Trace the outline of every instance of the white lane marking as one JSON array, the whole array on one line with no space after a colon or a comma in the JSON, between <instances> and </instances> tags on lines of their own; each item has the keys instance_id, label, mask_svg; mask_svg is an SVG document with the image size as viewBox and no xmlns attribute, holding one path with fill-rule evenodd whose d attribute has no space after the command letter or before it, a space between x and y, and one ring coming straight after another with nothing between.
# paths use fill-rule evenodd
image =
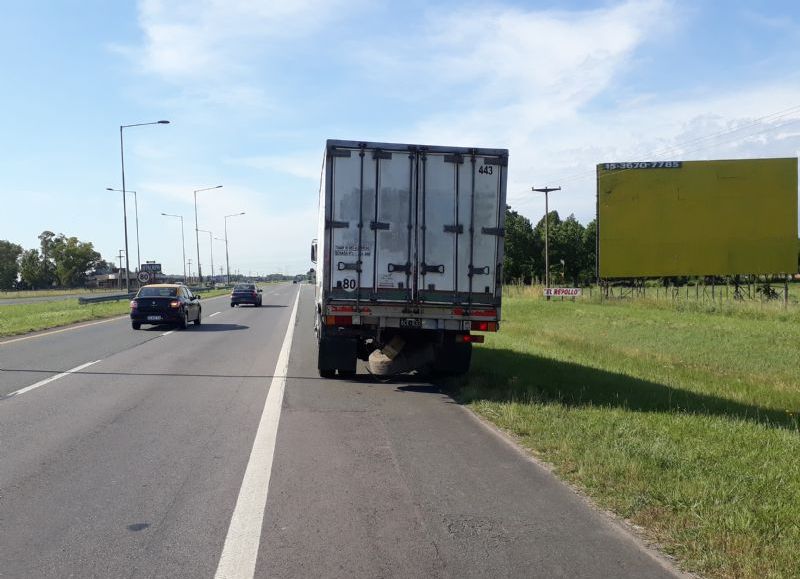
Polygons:
<instances>
[{"instance_id":1,"label":"white lane marking","mask_svg":"<svg viewBox=\"0 0 800 579\"><path fill-rule=\"evenodd\" d=\"M280 353L277 362L242 483L215 576L218 579L228 579L253 578L261 537L261 532L266 505L277 434L288 369L289 359L299 299L298 292Z\"/></svg>"},{"instance_id":2,"label":"white lane marking","mask_svg":"<svg viewBox=\"0 0 800 579\"><path fill-rule=\"evenodd\" d=\"M23 388L6 395L4 398L8 398L15 397L45 385L59 379L84 369L101 361L100 359L95 361L89 362L75 367L71 369Z\"/></svg>"},{"instance_id":3,"label":"white lane marking","mask_svg":"<svg viewBox=\"0 0 800 579\"><path fill-rule=\"evenodd\" d=\"M221 313L222 312L216 312L212 314L208 317L210 318L215 316Z\"/></svg>"}]
</instances>

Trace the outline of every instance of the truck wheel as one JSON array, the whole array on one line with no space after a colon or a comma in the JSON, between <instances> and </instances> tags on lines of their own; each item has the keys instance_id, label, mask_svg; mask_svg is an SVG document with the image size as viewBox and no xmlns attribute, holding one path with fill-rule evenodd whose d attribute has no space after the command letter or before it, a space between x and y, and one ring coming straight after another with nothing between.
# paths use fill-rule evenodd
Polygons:
<instances>
[{"instance_id":1,"label":"truck wheel","mask_svg":"<svg viewBox=\"0 0 800 579\"><path fill-rule=\"evenodd\" d=\"M321 378L330 379L335 377L335 375L336 371L332 369L320 369L319 371L319 375Z\"/></svg>"}]
</instances>

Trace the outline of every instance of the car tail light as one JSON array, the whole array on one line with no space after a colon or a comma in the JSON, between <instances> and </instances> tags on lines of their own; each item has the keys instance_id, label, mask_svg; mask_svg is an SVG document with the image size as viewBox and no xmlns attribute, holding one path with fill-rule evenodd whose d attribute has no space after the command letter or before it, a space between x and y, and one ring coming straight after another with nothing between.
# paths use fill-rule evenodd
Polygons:
<instances>
[{"instance_id":1,"label":"car tail light","mask_svg":"<svg viewBox=\"0 0 800 579\"><path fill-rule=\"evenodd\" d=\"M471 321L471 330L475 331L490 332L497 332L497 322L475 321Z\"/></svg>"},{"instance_id":2,"label":"car tail light","mask_svg":"<svg viewBox=\"0 0 800 579\"><path fill-rule=\"evenodd\" d=\"M352 316L326 316L326 326L352 326Z\"/></svg>"},{"instance_id":3,"label":"car tail light","mask_svg":"<svg viewBox=\"0 0 800 579\"><path fill-rule=\"evenodd\" d=\"M484 336L480 335L459 334L455 336L455 341L458 343L484 343Z\"/></svg>"},{"instance_id":4,"label":"car tail light","mask_svg":"<svg viewBox=\"0 0 800 579\"><path fill-rule=\"evenodd\" d=\"M174 308L172 309L178 308L181 306L181 302L178 300L172 300L169 305L170 305L170 308Z\"/></svg>"},{"instance_id":5,"label":"car tail light","mask_svg":"<svg viewBox=\"0 0 800 579\"><path fill-rule=\"evenodd\" d=\"M135 300L131 300L129 304L131 309L137 309L138 305L138 302Z\"/></svg>"},{"instance_id":6,"label":"car tail light","mask_svg":"<svg viewBox=\"0 0 800 579\"><path fill-rule=\"evenodd\" d=\"M253 291L255 292L252 292L252 297L257 297L258 293L257 295L257 292Z\"/></svg>"}]
</instances>

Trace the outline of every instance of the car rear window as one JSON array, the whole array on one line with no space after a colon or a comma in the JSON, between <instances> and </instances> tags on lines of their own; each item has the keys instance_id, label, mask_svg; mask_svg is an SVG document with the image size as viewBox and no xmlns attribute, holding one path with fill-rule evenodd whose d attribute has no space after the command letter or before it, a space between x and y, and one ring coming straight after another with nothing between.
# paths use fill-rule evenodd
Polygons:
<instances>
[{"instance_id":1,"label":"car rear window","mask_svg":"<svg viewBox=\"0 0 800 579\"><path fill-rule=\"evenodd\" d=\"M255 285L251 285L243 284L244 285L239 285L235 286L234 290L247 290L251 291L255 289Z\"/></svg>"},{"instance_id":2,"label":"car rear window","mask_svg":"<svg viewBox=\"0 0 800 579\"><path fill-rule=\"evenodd\" d=\"M177 296L177 288L159 287L142 287L139 292L138 297L173 297Z\"/></svg>"}]
</instances>

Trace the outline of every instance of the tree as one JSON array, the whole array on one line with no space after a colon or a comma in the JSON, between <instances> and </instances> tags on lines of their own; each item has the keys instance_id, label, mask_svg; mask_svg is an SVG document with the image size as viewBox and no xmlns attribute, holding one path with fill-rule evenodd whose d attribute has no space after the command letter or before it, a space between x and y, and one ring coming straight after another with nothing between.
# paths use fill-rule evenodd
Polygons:
<instances>
[{"instance_id":1,"label":"tree","mask_svg":"<svg viewBox=\"0 0 800 579\"><path fill-rule=\"evenodd\" d=\"M0 290L7 290L12 289L17 280L18 272L18 260L23 251L21 246L17 245L6 240L0 240Z\"/></svg>"},{"instance_id":2,"label":"tree","mask_svg":"<svg viewBox=\"0 0 800 579\"><path fill-rule=\"evenodd\" d=\"M45 230L39 235L41 255L39 279L41 286L36 287L51 286L56 280L55 271L55 267L52 255L53 251L53 245L57 236L51 231Z\"/></svg>"},{"instance_id":3,"label":"tree","mask_svg":"<svg viewBox=\"0 0 800 579\"><path fill-rule=\"evenodd\" d=\"M52 255L56 276L60 285L67 287L73 287L81 285L85 282L87 274L93 270L101 261L101 255L95 251L91 242L81 242L75 236L67 238L65 235L61 234L53 240L49 248Z\"/></svg>"},{"instance_id":4,"label":"tree","mask_svg":"<svg viewBox=\"0 0 800 579\"><path fill-rule=\"evenodd\" d=\"M572 214L566 219L556 224L551 233L550 258L551 270L554 264L559 264L563 282L570 281L577 286L580 273L584 270L587 259L584 249L584 239L585 229Z\"/></svg>"},{"instance_id":5,"label":"tree","mask_svg":"<svg viewBox=\"0 0 800 579\"><path fill-rule=\"evenodd\" d=\"M534 270L534 240L533 229L529 220L507 206L505 222L505 252L503 268L503 276L505 284L519 280L530 284Z\"/></svg>"},{"instance_id":6,"label":"tree","mask_svg":"<svg viewBox=\"0 0 800 579\"><path fill-rule=\"evenodd\" d=\"M583 250L585 257L585 263L581 276L585 282L592 282L596 279L597 271L596 251L597 249L597 224L596 219L594 219L586 225L583 236Z\"/></svg>"},{"instance_id":7,"label":"tree","mask_svg":"<svg viewBox=\"0 0 800 579\"><path fill-rule=\"evenodd\" d=\"M45 273L39 251L35 249L30 249L22 253L19 262L19 272L20 278L25 287L32 289L38 289L47 285Z\"/></svg>"}]
</instances>

